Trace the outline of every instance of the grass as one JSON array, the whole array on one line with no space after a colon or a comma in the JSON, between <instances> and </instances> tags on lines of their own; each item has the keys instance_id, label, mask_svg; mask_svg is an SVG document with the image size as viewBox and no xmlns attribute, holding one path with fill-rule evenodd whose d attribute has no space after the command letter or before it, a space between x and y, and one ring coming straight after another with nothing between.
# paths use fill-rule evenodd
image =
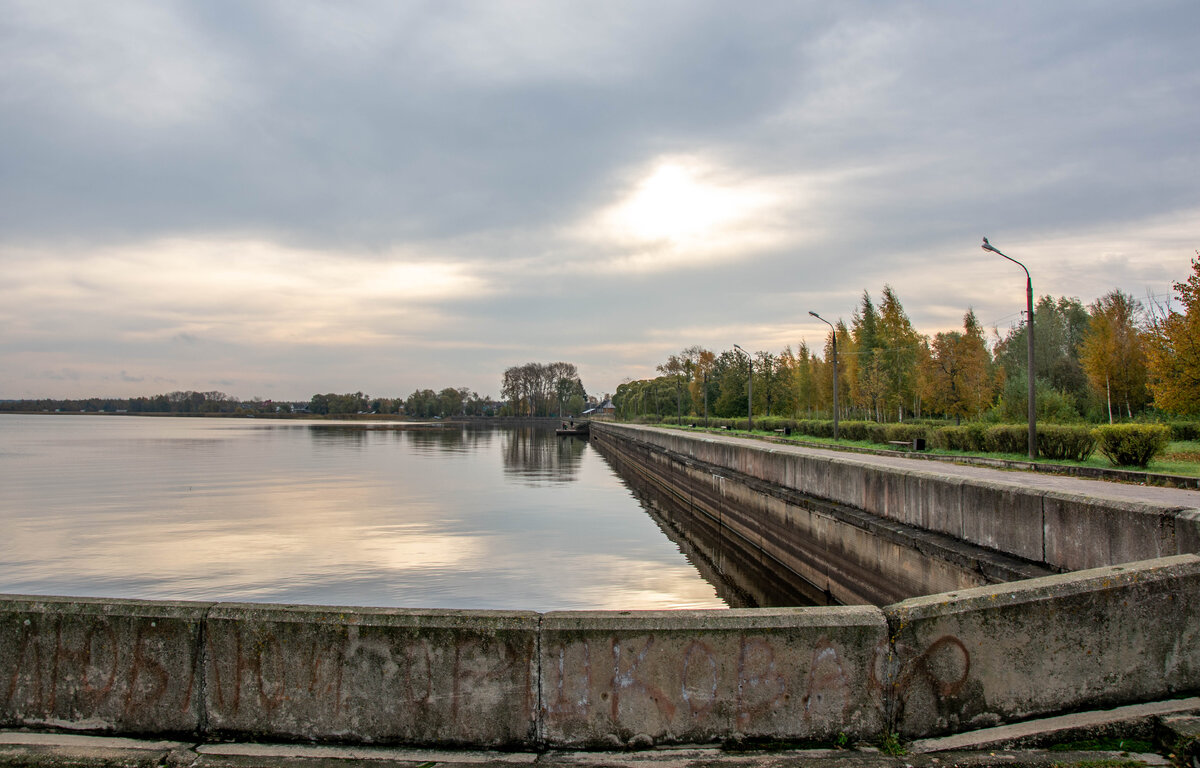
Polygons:
<instances>
[{"instance_id":1,"label":"grass","mask_svg":"<svg viewBox=\"0 0 1200 768\"><path fill-rule=\"evenodd\" d=\"M1135 467L1115 467L1110 461L1097 451L1086 461L1056 460L1038 459L1039 464L1092 467L1104 469L1129 469L1159 474L1180 475L1190 477L1200 477L1200 441L1174 441L1169 444L1166 452L1151 462L1145 470ZM798 443L822 446L834 445L878 450L892 447L869 441L836 440L796 434L785 437L757 430L752 433L741 430L719 430L723 434L769 436ZM929 448L924 453L956 457L982 457L1016 461L1028 461L1027 454L996 453L980 452L976 453ZM665 421L656 426L686 429L691 427L672 424ZM696 431L704 431L703 427L697 426Z\"/></svg>"}]
</instances>

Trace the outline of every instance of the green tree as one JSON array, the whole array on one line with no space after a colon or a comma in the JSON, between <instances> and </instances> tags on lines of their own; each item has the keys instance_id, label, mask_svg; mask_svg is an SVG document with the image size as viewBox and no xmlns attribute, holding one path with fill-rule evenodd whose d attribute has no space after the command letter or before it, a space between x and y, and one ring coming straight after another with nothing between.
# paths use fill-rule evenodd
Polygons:
<instances>
[{"instance_id":1,"label":"green tree","mask_svg":"<svg viewBox=\"0 0 1200 768\"><path fill-rule=\"evenodd\" d=\"M880 351L876 355L887 411L896 413L899 420L903 420L907 404L913 412L919 408L917 401L917 361L919 352L920 338L913 327L898 298L890 286L885 285L879 311L878 336Z\"/></svg>"}]
</instances>

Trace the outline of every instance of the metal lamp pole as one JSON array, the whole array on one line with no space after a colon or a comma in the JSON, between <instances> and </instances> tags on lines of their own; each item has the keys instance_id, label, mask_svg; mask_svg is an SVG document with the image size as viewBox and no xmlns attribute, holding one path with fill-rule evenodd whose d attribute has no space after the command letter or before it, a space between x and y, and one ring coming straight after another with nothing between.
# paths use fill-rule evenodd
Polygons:
<instances>
[{"instance_id":1,"label":"metal lamp pole","mask_svg":"<svg viewBox=\"0 0 1200 768\"><path fill-rule=\"evenodd\" d=\"M748 431L753 432L752 401L752 383L753 369L751 356L742 348L738 345L734 344L735 349L740 350L747 358L749 371L748 380Z\"/></svg>"},{"instance_id":2,"label":"metal lamp pole","mask_svg":"<svg viewBox=\"0 0 1200 768\"><path fill-rule=\"evenodd\" d=\"M1034 325L1033 296L1031 279L1028 269L1020 262L1006 255L989 243L985 236L981 248L997 254L1021 267L1025 271L1027 278L1027 338L1028 344L1027 357L1028 399L1028 451L1030 461L1035 461L1037 455L1034 351Z\"/></svg>"},{"instance_id":3,"label":"metal lamp pole","mask_svg":"<svg viewBox=\"0 0 1200 768\"><path fill-rule=\"evenodd\" d=\"M827 324L831 328L832 334L832 352L833 374L833 427L834 439L837 440L839 435L838 420L839 416L838 395L837 360L836 329L832 324L813 311L809 311L809 314Z\"/></svg>"}]
</instances>

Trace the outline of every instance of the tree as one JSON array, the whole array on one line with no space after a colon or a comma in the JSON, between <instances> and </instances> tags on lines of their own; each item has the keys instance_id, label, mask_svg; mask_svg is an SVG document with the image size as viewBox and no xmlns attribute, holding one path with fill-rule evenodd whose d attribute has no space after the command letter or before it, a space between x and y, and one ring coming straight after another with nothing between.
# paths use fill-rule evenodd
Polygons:
<instances>
[{"instance_id":1,"label":"tree","mask_svg":"<svg viewBox=\"0 0 1200 768\"><path fill-rule=\"evenodd\" d=\"M696 358L701 352L700 348L695 346L684 350L678 355L670 355L666 362L657 366L659 372L672 379L674 385L676 409L678 423L682 424L682 414L683 394L685 387L691 380L696 363Z\"/></svg>"},{"instance_id":2,"label":"tree","mask_svg":"<svg viewBox=\"0 0 1200 768\"><path fill-rule=\"evenodd\" d=\"M889 412L895 412L899 420L903 420L906 404L912 403L912 411L918 410L916 379L917 361L920 338L913 327L898 298L890 286L885 285L879 310L878 337L882 353L876 355L884 397Z\"/></svg>"},{"instance_id":3,"label":"tree","mask_svg":"<svg viewBox=\"0 0 1200 768\"><path fill-rule=\"evenodd\" d=\"M994 391L990 356L987 349L982 328L973 311L968 311L963 317L963 331L937 333L922 366L924 388L930 410L954 417L958 424L963 417L972 418L979 416L991 403Z\"/></svg>"},{"instance_id":4,"label":"tree","mask_svg":"<svg viewBox=\"0 0 1200 768\"><path fill-rule=\"evenodd\" d=\"M1112 406L1115 399L1119 408L1123 403L1127 417L1132 418L1134 410L1141 410L1149 400L1146 359L1143 336L1138 326L1143 311L1141 303L1119 290L1115 290L1090 305L1091 320L1080 348L1080 361L1094 391L1107 405L1109 423L1113 422Z\"/></svg>"},{"instance_id":5,"label":"tree","mask_svg":"<svg viewBox=\"0 0 1200 768\"><path fill-rule=\"evenodd\" d=\"M1079 358L1081 343L1091 321L1087 311L1078 298L1061 297L1057 300L1047 295L1040 298L1035 307L1035 355L1036 377L1076 402L1085 402L1089 395L1088 381ZM995 359L1004 371L1006 378L1023 377L1027 362L1026 325L1022 325L1012 329L996 346Z\"/></svg>"},{"instance_id":6,"label":"tree","mask_svg":"<svg viewBox=\"0 0 1200 768\"><path fill-rule=\"evenodd\" d=\"M713 375L717 382L718 391L716 401L712 404L714 413L719 417L734 418L746 414L746 397L749 371L743 356L731 349L721 353L714 361Z\"/></svg>"},{"instance_id":7,"label":"tree","mask_svg":"<svg viewBox=\"0 0 1200 768\"><path fill-rule=\"evenodd\" d=\"M1178 312L1168 306L1156 308L1152 318L1148 350L1149 382L1156 407L1171 413L1193 416L1200 415L1200 250L1192 261L1192 273L1186 281L1172 284L1185 311Z\"/></svg>"},{"instance_id":8,"label":"tree","mask_svg":"<svg viewBox=\"0 0 1200 768\"><path fill-rule=\"evenodd\" d=\"M849 384L850 400L870 414L871 418L880 419L880 403L884 393L876 355L880 347L879 334L879 318L868 292L864 290L860 307L853 315L850 328L853 341L853 354L847 354L848 350L843 346L842 358L850 364L845 365L845 378ZM827 354L826 361L831 360Z\"/></svg>"},{"instance_id":9,"label":"tree","mask_svg":"<svg viewBox=\"0 0 1200 768\"><path fill-rule=\"evenodd\" d=\"M691 347L696 350L695 365L692 380L688 386L692 401L692 411L698 415L704 415L707 419L709 404L715 402L717 396L716 381L713 375L713 369L716 356L712 351L698 347Z\"/></svg>"}]
</instances>

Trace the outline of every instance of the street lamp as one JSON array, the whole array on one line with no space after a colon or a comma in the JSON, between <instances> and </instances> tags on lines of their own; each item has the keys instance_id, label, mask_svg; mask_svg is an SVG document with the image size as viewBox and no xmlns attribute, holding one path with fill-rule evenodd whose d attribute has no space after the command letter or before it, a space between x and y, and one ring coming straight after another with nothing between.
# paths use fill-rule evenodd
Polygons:
<instances>
[{"instance_id":1,"label":"street lamp","mask_svg":"<svg viewBox=\"0 0 1200 768\"><path fill-rule=\"evenodd\" d=\"M830 326L832 333L832 352L833 374L833 427L834 439L837 440L839 435L838 424L839 411L838 404L837 354L836 339L836 328L829 322L813 311L809 311L809 314L814 317Z\"/></svg>"},{"instance_id":2,"label":"street lamp","mask_svg":"<svg viewBox=\"0 0 1200 768\"><path fill-rule=\"evenodd\" d=\"M735 349L740 350L747 358L749 371L748 380L748 431L753 432L752 404L752 377L753 373L751 356L742 348L738 345L734 344Z\"/></svg>"},{"instance_id":3,"label":"street lamp","mask_svg":"<svg viewBox=\"0 0 1200 768\"><path fill-rule=\"evenodd\" d=\"M1031 279L1028 269L1021 263L1003 253L989 243L985 236L981 248L987 251L993 252L1018 265L1025 271L1027 278L1027 339L1028 343L1027 358L1028 400L1028 451L1030 461L1035 461L1037 456L1036 433L1035 376L1034 359L1034 325L1033 296Z\"/></svg>"}]
</instances>

